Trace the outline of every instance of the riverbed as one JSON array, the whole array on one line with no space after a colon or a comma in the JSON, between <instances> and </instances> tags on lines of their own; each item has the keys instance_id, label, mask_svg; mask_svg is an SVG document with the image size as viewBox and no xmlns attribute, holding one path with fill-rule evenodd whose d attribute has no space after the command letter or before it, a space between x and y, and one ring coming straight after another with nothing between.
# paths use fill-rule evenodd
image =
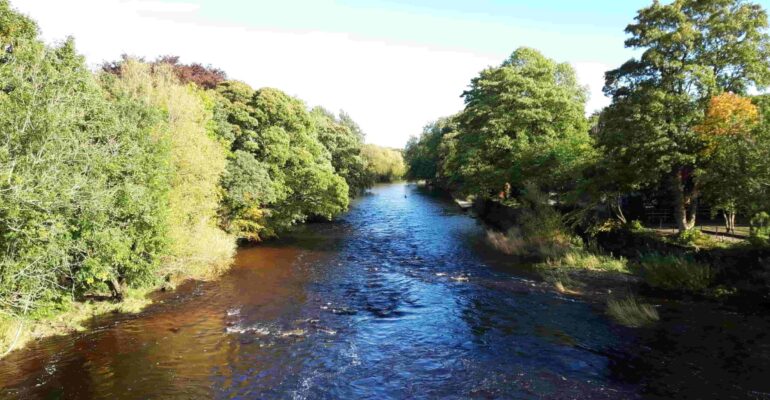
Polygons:
<instances>
[{"instance_id":1,"label":"riverbed","mask_svg":"<svg viewBox=\"0 0 770 400\"><path fill-rule=\"evenodd\" d=\"M770 323L764 315L743 315L708 304L674 302L658 305L662 320L650 328L632 329L619 326L607 317L602 304L562 295L543 284L531 270L495 252L485 242L485 228L452 202L411 184L380 185L352 203L350 211L336 222L305 225L275 241L239 250L233 269L216 282L190 282L171 293L157 294L153 305L141 314L98 317L86 332L41 340L0 361L0 398L38 398L181 399L200 398L359 399L648 399L667 398L770 399Z\"/></svg>"}]
</instances>

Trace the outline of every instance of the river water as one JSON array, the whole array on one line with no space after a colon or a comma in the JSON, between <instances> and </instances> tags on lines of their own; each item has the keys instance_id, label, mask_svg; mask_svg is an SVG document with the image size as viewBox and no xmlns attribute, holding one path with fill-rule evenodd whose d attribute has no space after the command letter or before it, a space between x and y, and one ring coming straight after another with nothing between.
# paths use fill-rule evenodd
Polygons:
<instances>
[{"instance_id":1,"label":"river water","mask_svg":"<svg viewBox=\"0 0 770 400\"><path fill-rule=\"evenodd\" d=\"M708 305L674 303L661 306L661 322L648 329L626 329L607 319L602 305L564 297L538 282L534 275L486 247L484 228L452 204L413 185L381 185L352 204L351 211L335 223L307 225L275 242L240 250L233 270L216 282L186 284L173 293L157 295L157 302L140 315L99 317L87 332L43 340L0 361L0 397L19 398L189 399L193 398L382 399L392 398L567 399L706 398L770 399L770 324L764 316L739 315Z\"/></svg>"}]
</instances>

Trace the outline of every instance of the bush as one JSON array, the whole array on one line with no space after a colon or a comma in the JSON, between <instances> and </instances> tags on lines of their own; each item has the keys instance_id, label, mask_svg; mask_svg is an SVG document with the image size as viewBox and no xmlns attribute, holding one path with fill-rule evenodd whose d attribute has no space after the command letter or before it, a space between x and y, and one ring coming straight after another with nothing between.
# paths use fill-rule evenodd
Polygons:
<instances>
[{"instance_id":1,"label":"bush","mask_svg":"<svg viewBox=\"0 0 770 400\"><path fill-rule=\"evenodd\" d=\"M643 278L650 286L663 289L672 290L701 291L708 288L713 278L713 274L709 266L702 265L689 258L672 255L663 255L656 253L651 253L641 257L639 262Z\"/></svg>"},{"instance_id":2,"label":"bush","mask_svg":"<svg viewBox=\"0 0 770 400\"><path fill-rule=\"evenodd\" d=\"M770 215L765 212L759 212L752 217L750 221L751 231L751 237L759 239L765 239L765 242L770 236Z\"/></svg>"},{"instance_id":3,"label":"bush","mask_svg":"<svg viewBox=\"0 0 770 400\"><path fill-rule=\"evenodd\" d=\"M632 231L636 232L646 230L640 220L634 220L629 222L627 228Z\"/></svg>"},{"instance_id":4,"label":"bush","mask_svg":"<svg viewBox=\"0 0 770 400\"><path fill-rule=\"evenodd\" d=\"M702 240L704 236L700 230L694 228L683 231L678 234L677 241L683 244L693 244L698 242Z\"/></svg>"},{"instance_id":5,"label":"bush","mask_svg":"<svg viewBox=\"0 0 770 400\"><path fill-rule=\"evenodd\" d=\"M544 259L551 259L560 258L575 246L575 241L580 239L567 233L563 223L562 215L549 204L547 195L543 193L534 185L528 184L526 189L519 201L517 225L509 230L505 235L498 233L488 233L488 240L496 248L506 254Z\"/></svg>"},{"instance_id":6,"label":"bush","mask_svg":"<svg viewBox=\"0 0 770 400\"><path fill-rule=\"evenodd\" d=\"M640 327L648 325L659 320L659 316L657 310L651 305L639 303L635 297L631 296L622 299L612 299L608 300L608 314L620 324L629 327Z\"/></svg>"}]
</instances>

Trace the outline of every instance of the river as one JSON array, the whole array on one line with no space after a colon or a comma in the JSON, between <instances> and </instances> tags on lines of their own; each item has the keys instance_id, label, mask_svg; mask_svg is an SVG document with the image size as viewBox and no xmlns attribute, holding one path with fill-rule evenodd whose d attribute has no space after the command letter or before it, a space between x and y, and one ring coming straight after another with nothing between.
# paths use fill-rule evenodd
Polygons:
<instances>
[{"instance_id":1,"label":"river","mask_svg":"<svg viewBox=\"0 0 770 400\"><path fill-rule=\"evenodd\" d=\"M39 398L166 399L216 398L357 399L454 399L537 399L770 398L770 323L766 317L736 314L712 305L673 303L660 306L662 321L648 329L631 329L618 326L605 315L603 305L562 296L538 281L529 269L499 255L485 244L485 229L450 202L409 184L382 185L352 203L350 212L334 223L308 224L274 242L239 250L233 269L216 282L190 282L171 293L157 294L155 303L141 314L99 317L86 332L42 340L0 361L0 397L27 399Z\"/></svg>"}]
</instances>

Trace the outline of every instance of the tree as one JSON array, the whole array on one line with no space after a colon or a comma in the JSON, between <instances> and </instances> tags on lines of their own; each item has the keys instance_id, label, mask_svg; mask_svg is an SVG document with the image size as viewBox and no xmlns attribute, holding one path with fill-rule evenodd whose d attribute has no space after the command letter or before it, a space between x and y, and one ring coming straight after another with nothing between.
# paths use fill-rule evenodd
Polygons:
<instances>
[{"instance_id":1,"label":"tree","mask_svg":"<svg viewBox=\"0 0 770 400\"><path fill-rule=\"evenodd\" d=\"M713 207L723 210L727 232L735 232L735 214L740 210L748 210L751 206L751 200L761 188L758 179L767 178L767 173L762 173L768 168L768 142L763 132L755 130L759 120L758 108L749 99L730 93L725 93L712 98L706 111L706 115L702 123L694 128L705 144L704 155L704 167L699 178L702 183L704 197Z\"/></svg>"},{"instance_id":2,"label":"tree","mask_svg":"<svg viewBox=\"0 0 770 400\"><path fill-rule=\"evenodd\" d=\"M170 68L182 84L192 83L203 89L214 89L221 83L225 82L227 77L224 71L210 66L205 66L199 63L185 64L179 63L179 56L159 56L155 61L149 63L153 70L156 68L165 69ZM144 63L144 58L133 57L123 54L120 60L116 61L103 63L101 67L104 72L120 76L122 73L123 65L130 60L137 61Z\"/></svg>"},{"instance_id":3,"label":"tree","mask_svg":"<svg viewBox=\"0 0 770 400\"><path fill-rule=\"evenodd\" d=\"M366 164L361 154L361 148L363 144L363 135L355 122L343 112L339 119L328 111L320 107L316 107L311 112L317 137L321 143L331 155L331 161L336 173L345 179L349 187L350 195L353 196L361 193L372 184L366 171Z\"/></svg>"},{"instance_id":4,"label":"tree","mask_svg":"<svg viewBox=\"0 0 770 400\"><path fill-rule=\"evenodd\" d=\"M4 250L0 256L0 311L14 315L28 315L60 305L73 296L108 289L118 298L124 285L137 285L154 279L153 272L168 249L165 239L168 190L168 142L152 134L162 115L158 110L119 98L107 98L77 52L71 39L56 47L47 47L37 39L34 24L11 10L6 1L0 1L0 19L3 23L2 42L9 43L0 64L0 129L4 138L0 148L0 245Z\"/></svg>"},{"instance_id":5,"label":"tree","mask_svg":"<svg viewBox=\"0 0 770 400\"><path fill-rule=\"evenodd\" d=\"M410 138L405 148L404 154L404 158L407 165L407 178L415 180L425 180L431 183L438 183L444 186L445 180L443 179L442 166L445 157L442 150L442 145L446 136L457 130L456 117L452 116L453 117L443 118L429 124L424 128L422 133L419 138L415 137Z\"/></svg>"},{"instance_id":6,"label":"tree","mask_svg":"<svg viewBox=\"0 0 770 400\"><path fill-rule=\"evenodd\" d=\"M398 150L383 147L371 144L367 144L363 146L361 153L366 163L366 169L372 182L392 182L401 179L405 173L406 168L404 163L403 154Z\"/></svg>"},{"instance_id":7,"label":"tree","mask_svg":"<svg viewBox=\"0 0 770 400\"><path fill-rule=\"evenodd\" d=\"M230 231L245 239L256 240L272 236L296 223L311 217L332 218L345 210L349 202L349 188L344 178L337 174L332 163L332 156L319 139L314 120L303 102L275 89L265 88L255 91L242 82L225 82L218 87L227 126L223 138L230 137L232 154L226 177L223 181L226 207L224 211L225 224Z\"/></svg>"},{"instance_id":8,"label":"tree","mask_svg":"<svg viewBox=\"0 0 770 400\"><path fill-rule=\"evenodd\" d=\"M126 58L121 64L120 73L103 75L103 86L114 98L156 109L162 117L153 128L155 137L168 143L169 153L165 161L169 167L168 186L168 212L165 216L168 229L164 234L169 246L169 255L163 259L163 275L188 275L201 276L207 271L229 265L234 251L234 239L225 234L219 227L217 212L219 208L220 192L219 184L227 162L226 149L216 136L211 126L213 115L213 99L203 90L190 83L184 84L177 79L173 66L164 64L153 65ZM141 123L143 118L140 114L129 117L125 123Z\"/></svg>"},{"instance_id":9,"label":"tree","mask_svg":"<svg viewBox=\"0 0 770 400\"><path fill-rule=\"evenodd\" d=\"M702 187L699 170L704 166L704 149L707 145L693 128L700 123L710 98L723 92L745 93L751 87L766 84L770 78L770 42L765 31L768 24L766 12L758 5L739 0L676 0L669 5L658 2L639 11L635 22L627 27L626 32L632 36L626 42L626 47L645 50L639 59L632 59L606 75L605 93L614 99L603 115L603 128L598 141L613 168L622 169L626 185L637 187L653 185L665 180L672 194L675 219L680 232L694 227L698 199Z\"/></svg>"},{"instance_id":10,"label":"tree","mask_svg":"<svg viewBox=\"0 0 770 400\"><path fill-rule=\"evenodd\" d=\"M574 70L567 64L558 64L532 49L519 48L500 67L488 68L472 80L470 89L464 93L466 107L458 117L459 133L456 138L456 172L463 184L463 191L488 196L496 195L511 185L515 191L522 189L527 181L533 181L540 189L563 191L593 151L584 111L586 90L578 84Z\"/></svg>"}]
</instances>

